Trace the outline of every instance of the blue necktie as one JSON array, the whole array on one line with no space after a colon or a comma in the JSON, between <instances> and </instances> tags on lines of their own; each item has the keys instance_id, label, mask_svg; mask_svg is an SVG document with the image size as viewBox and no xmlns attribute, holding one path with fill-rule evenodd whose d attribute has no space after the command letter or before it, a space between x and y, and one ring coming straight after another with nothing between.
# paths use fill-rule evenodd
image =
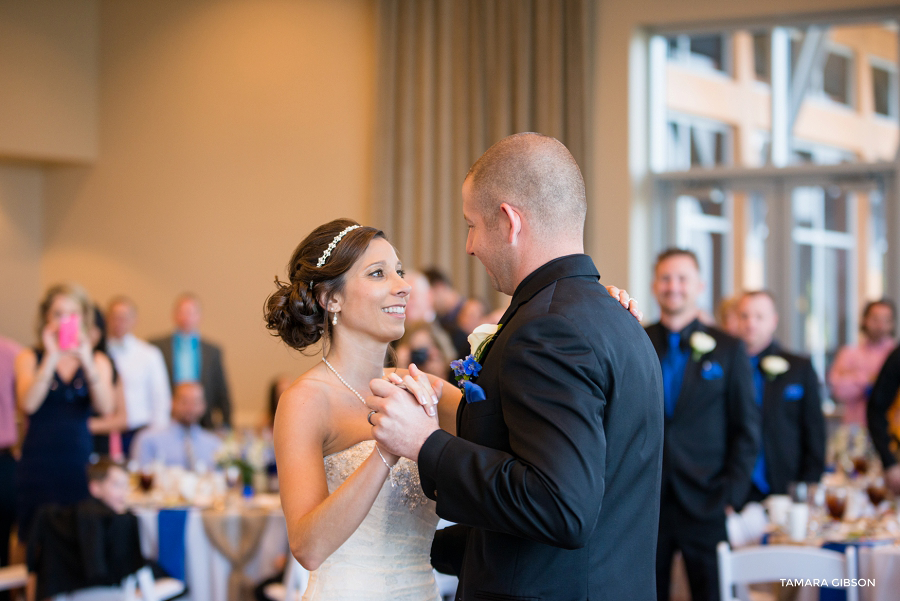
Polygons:
<instances>
[{"instance_id":1,"label":"blue necktie","mask_svg":"<svg viewBox=\"0 0 900 601\"><path fill-rule=\"evenodd\" d=\"M766 477L766 470L763 446L761 439L760 450L754 468L752 475L752 481L759 491L764 495L768 495L771 489ZM762 372L759 368L760 356L750 357L752 367L755 390L755 400L762 413L763 407L764 389L765 383Z\"/></svg>"},{"instance_id":2,"label":"blue necktie","mask_svg":"<svg viewBox=\"0 0 900 601\"><path fill-rule=\"evenodd\" d=\"M661 365L664 385L664 404L666 417L671 419L681 390L689 352L680 350L681 336L679 332L669 332L668 337L668 351L661 361Z\"/></svg>"}]
</instances>

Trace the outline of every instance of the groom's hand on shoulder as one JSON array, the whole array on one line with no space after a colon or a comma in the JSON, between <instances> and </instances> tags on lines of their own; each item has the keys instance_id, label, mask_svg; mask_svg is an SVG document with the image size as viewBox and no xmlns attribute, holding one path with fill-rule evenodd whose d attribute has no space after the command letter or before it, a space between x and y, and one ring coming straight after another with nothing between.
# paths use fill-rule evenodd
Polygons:
<instances>
[{"instance_id":1,"label":"groom's hand on shoulder","mask_svg":"<svg viewBox=\"0 0 900 601\"><path fill-rule=\"evenodd\" d=\"M431 434L439 428L436 418L428 415L414 395L390 382L380 379L374 379L369 383L373 395L366 398L366 404L377 413L371 416L373 438L382 446L392 453L415 461L424 442Z\"/></svg>"}]
</instances>

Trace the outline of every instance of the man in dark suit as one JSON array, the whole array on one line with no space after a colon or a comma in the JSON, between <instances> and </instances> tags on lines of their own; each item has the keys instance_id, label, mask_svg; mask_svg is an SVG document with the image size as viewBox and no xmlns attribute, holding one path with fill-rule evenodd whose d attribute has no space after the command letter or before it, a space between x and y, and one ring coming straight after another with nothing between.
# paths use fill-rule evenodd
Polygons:
<instances>
[{"instance_id":1,"label":"man in dark suit","mask_svg":"<svg viewBox=\"0 0 900 601\"><path fill-rule=\"evenodd\" d=\"M443 570L460 572L459 599L649 600L655 595L653 579L662 436L662 393L660 371L653 350L637 321L600 285L593 261L583 253L583 229L586 206L582 176L570 152L557 140L536 134L517 134L494 144L472 167L463 185L463 213L468 226L467 252L482 261L495 288L513 297L495 338L479 357L482 369L457 410L457 437L439 429L404 392L382 381L373 381L374 437L393 452L417 460L424 494L437 501L437 514L460 525L437 532L432 552L433 563Z\"/></svg>"},{"instance_id":2,"label":"man in dark suit","mask_svg":"<svg viewBox=\"0 0 900 601\"><path fill-rule=\"evenodd\" d=\"M900 394L900 345L887 358L877 378L870 396L867 408L867 417L870 434L874 445L881 459L884 469L885 484L896 494L900 494L900 465L894 452L891 448L891 441L892 435L887 417L887 413Z\"/></svg>"},{"instance_id":3,"label":"man in dark suit","mask_svg":"<svg viewBox=\"0 0 900 601\"><path fill-rule=\"evenodd\" d=\"M719 600L716 548L718 542L726 539L726 510L740 509L747 499L760 440L760 412L755 404L750 364L741 341L700 322L697 299L703 288L696 256L688 250L670 249L660 254L656 262L653 290L661 310L661 321L646 328L662 366L665 406L665 433L656 574L659 601L668 601L672 558L679 549L684 559L693 601Z\"/></svg>"},{"instance_id":4,"label":"man in dark suit","mask_svg":"<svg viewBox=\"0 0 900 601\"><path fill-rule=\"evenodd\" d=\"M200 423L206 428L231 427L231 402L222 359L222 353L219 347L200 337L199 330L201 315L200 301L195 295L187 293L180 296L176 301L173 314L176 330L172 335L149 341L161 350L167 366L170 382L173 389L178 384L185 381L201 383L206 394L207 410Z\"/></svg>"},{"instance_id":5,"label":"man in dark suit","mask_svg":"<svg viewBox=\"0 0 900 601\"><path fill-rule=\"evenodd\" d=\"M785 352L773 339L778 323L778 316L772 296L763 290L743 294L738 305L739 330L751 362L757 404L762 414L762 443L753 472L750 500L758 502L770 494L787 494L789 482L818 482L824 470L826 437L824 416L822 411L819 380L809 359Z\"/></svg>"}]
</instances>

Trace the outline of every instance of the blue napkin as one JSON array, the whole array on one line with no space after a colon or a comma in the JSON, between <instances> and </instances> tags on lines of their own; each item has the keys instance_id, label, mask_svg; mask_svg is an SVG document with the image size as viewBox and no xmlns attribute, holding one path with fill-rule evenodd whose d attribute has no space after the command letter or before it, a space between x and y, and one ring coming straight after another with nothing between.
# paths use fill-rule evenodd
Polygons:
<instances>
[{"instance_id":1,"label":"blue napkin","mask_svg":"<svg viewBox=\"0 0 900 601\"><path fill-rule=\"evenodd\" d=\"M185 581L185 529L187 514L187 509L161 509L158 514L158 524L159 544L158 563L170 576L181 581Z\"/></svg>"}]
</instances>

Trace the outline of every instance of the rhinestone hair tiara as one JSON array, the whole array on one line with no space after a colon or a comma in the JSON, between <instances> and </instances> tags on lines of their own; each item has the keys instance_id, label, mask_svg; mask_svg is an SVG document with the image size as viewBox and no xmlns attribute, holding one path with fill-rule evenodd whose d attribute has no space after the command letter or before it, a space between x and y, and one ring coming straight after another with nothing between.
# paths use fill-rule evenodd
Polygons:
<instances>
[{"instance_id":1,"label":"rhinestone hair tiara","mask_svg":"<svg viewBox=\"0 0 900 601\"><path fill-rule=\"evenodd\" d=\"M326 262L334 249L339 242L347 233L362 226L359 225L354 225L346 228L333 238L333 239L327 248L317 262L317 268L321 268Z\"/></svg>"}]
</instances>

